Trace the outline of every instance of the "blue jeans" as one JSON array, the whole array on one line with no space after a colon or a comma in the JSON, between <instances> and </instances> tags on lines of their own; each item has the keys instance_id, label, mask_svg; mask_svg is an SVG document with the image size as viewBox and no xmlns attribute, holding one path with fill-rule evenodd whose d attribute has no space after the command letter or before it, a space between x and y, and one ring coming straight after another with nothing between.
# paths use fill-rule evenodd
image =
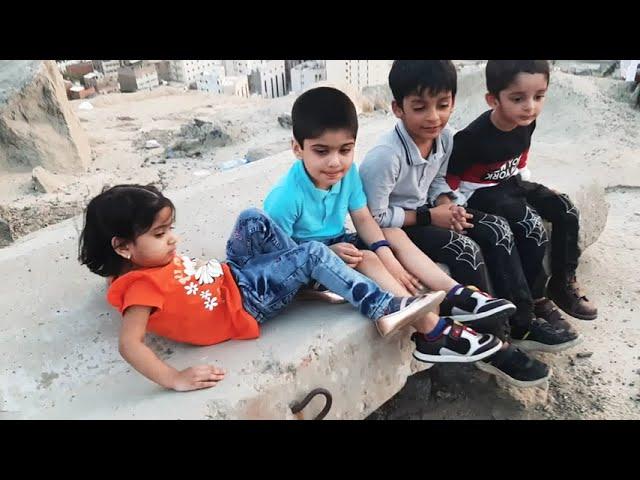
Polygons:
<instances>
[{"instance_id":1,"label":"blue jeans","mask_svg":"<svg viewBox=\"0 0 640 480\"><path fill-rule=\"evenodd\" d=\"M380 289L374 282L349 267L332 251L324 244L313 241L298 245L262 211L254 207L241 212L226 247L227 261L242 295L244 308L260 323L275 316L287 305L291 302L300 288L315 280L344 298L368 318L375 320L381 317L393 295Z\"/></svg>"},{"instance_id":2,"label":"blue jeans","mask_svg":"<svg viewBox=\"0 0 640 480\"><path fill-rule=\"evenodd\" d=\"M369 250L369 246L359 237L357 233L345 231L342 235L328 239L320 240L322 244L329 246L333 245L337 243L348 243L353 245L360 250Z\"/></svg>"}]
</instances>

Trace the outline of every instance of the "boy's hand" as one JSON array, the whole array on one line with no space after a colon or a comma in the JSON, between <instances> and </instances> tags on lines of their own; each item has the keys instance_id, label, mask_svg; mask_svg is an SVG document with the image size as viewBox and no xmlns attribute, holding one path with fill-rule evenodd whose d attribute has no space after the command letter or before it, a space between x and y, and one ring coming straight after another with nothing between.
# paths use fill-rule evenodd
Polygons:
<instances>
[{"instance_id":1,"label":"boy's hand","mask_svg":"<svg viewBox=\"0 0 640 480\"><path fill-rule=\"evenodd\" d=\"M471 228L475 225L467 221L473 218L473 214L467 213L465 208L454 204L451 204L450 206L452 213L454 219L453 228L456 232L462 234L466 233L466 229Z\"/></svg>"},{"instance_id":2,"label":"boy's hand","mask_svg":"<svg viewBox=\"0 0 640 480\"><path fill-rule=\"evenodd\" d=\"M394 262L394 264L389 266L385 265L387 269L391 274L411 295L415 296L419 294L424 287L420 281L414 276L410 273L398 262Z\"/></svg>"},{"instance_id":3,"label":"boy's hand","mask_svg":"<svg viewBox=\"0 0 640 480\"><path fill-rule=\"evenodd\" d=\"M436 207L430 209L431 217L431 224L435 226L447 229L453 229L453 223L455 219L452 208L456 206L451 203L444 203Z\"/></svg>"},{"instance_id":4,"label":"boy's hand","mask_svg":"<svg viewBox=\"0 0 640 480\"><path fill-rule=\"evenodd\" d=\"M190 367L179 372L176 375L173 382L172 388L177 391L188 391L213 387L217 385L218 382L224 379L225 372L222 369L208 365L200 365L198 366Z\"/></svg>"},{"instance_id":5,"label":"boy's hand","mask_svg":"<svg viewBox=\"0 0 640 480\"><path fill-rule=\"evenodd\" d=\"M340 242L330 246L329 248L335 252L349 267L354 268L363 260L364 253L358 249L353 245L349 243L344 242Z\"/></svg>"},{"instance_id":6,"label":"boy's hand","mask_svg":"<svg viewBox=\"0 0 640 480\"><path fill-rule=\"evenodd\" d=\"M443 204L431 209L431 221L432 225L456 231L458 233L466 233L466 228L473 228L473 224L466 221L474 217L472 214L467 213L465 209L452 203L448 204Z\"/></svg>"}]
</instances>

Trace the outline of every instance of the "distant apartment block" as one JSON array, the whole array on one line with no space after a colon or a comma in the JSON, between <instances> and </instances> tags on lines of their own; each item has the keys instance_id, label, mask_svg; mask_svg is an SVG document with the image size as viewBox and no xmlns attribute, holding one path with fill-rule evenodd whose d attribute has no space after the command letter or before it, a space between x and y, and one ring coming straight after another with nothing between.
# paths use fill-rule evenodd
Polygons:
<instances>
[{"instance_id":1,"label":"distant apartment block","mask_svg":"<svg viewBox=\"0 0 640 480\"><path fill-rule=\"evenodd\" d=\"M291 69L291 91L298 94L306 90L316 83L327 79L325 61L319 60L310 60L296 66Z\"/></svg>"},{"instance_id":2,"label":"distant apartment block","mask_svg":"<svg viewBox=\"0 0 640 480\"><path fill-rule=\"evenodd\" d=\"M95 69L107 77L117 77L118 71L122 65L120 60L93 60L93 64Z\"/></svg>"},{"instance_id":3,"label":"distant apartment block","mask_svg":"<svg viewBox=\"0 0 640 480\"><path fill-rule=\"evenodd\" d=\"M307 60L285 60L285 83L287 92L291 91L292 89L291 70L298 65L299 65Z\"/></svg>"},{"instance_id":4,"label":"distant apartment block","mask_svg":"<svg viewBox=\"0 0 640 480\"><path fill-rule=\"evenodd\" d=\"M285 71L285 60L261 60L254 62L253 69L249 75L249 88L251 93L256 93L266 98L275 98L283 96L287 94L288 90L286 86Z\"/></svg>"},{"instance_id":5,"label":"distant apartment block","mask_svg":"<svg viewBox=\"0 0 640 480\"><path fill-rule=\"evenodd\" d=\"M349 84L360 92L364 87L375 85L383 85L388 83L388 76L392 62L388 60L326 60L326 78L328 82L339 84Z\"/></svg>"},{"instance_id":6,"label":"distant apartment block","mask_svg":"<svg viewBox=\"0 0 640 480\"><path fill-rule=\"evenodd\" d=\"M158 86L159 82L156 68L152 65L136 65L132 66L121 67L118 73L118 80L121 92L134 92L140 90L150 89Z\"/></svg>"},{"instance_id":7,"label":"distant apartment block","mask_svg":"<svg viewBox=\"0 0 640 480\"><path fill-rule=\"evenodd\" d=\"M212 71L213 67L221 65L221 60L172 60L168 63L170 64L171 79L178 82L184 83L190 86L195 84L202 76Z\"/></svg>"},{"instance_id":8,"label":"distant apartment block","mask_svg":"<svg viewBox=\"0 0 640 480\"><path fill-rule=\"evenodd\" d=\"M198 90L204 91L212 93L222 94L223 92L222 82L225 77L225 67L221 65L214 65L209 72L204 73L201 77L196 80L196 85Z\"/></svg>"},{"instance_id":9,"label":"distant apartment block","mask_svg":"<svg viewBox=\"0 0 640 480\"><path fill-rule=\"evenodd\" d=\"M249 98L249 91L248 78L245 74L240 76L227 76L223 78L221 86L222 86L222 93L226 95L242 97Z\"/></svg>"}]
</instances>

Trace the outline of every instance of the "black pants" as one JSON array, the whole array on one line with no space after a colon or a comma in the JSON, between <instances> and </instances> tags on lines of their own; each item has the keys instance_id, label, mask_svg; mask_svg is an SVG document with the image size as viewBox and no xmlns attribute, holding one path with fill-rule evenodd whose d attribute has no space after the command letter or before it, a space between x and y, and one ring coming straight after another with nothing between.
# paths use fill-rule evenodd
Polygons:
<instances>
[{"instance_id":1,"label":"black pants","mask_svg":"<svg viewBox=\"0 0 640 480\"><path fill-rule=\"evenodd\" d=\"M469 207L502 216L507 220L515 236L515 243L520 255L522 266L530 288L535 298L544 297L544 290L548 276L543 267L543 259L549 239L548 234L540 218L550 221L552 227L551 240L551 275L561 278L575 273L580 255L578 244L579 224L579 212L567 195L556 193L541 184L524 181L519 176L513 177L497 186L477 190L468 201Z\"/></svg>"},{"instance_id":2,"label":"black pants","mask_svg":"<svg viewBox=\"0 0 640 480\"><path fill-rule=\"evenodd\" d=\"M511 229L504 218L471 209L467 209L475 217L470 221L475 225L464 236L447 229L433 226L413 226L403 228L410 239L426 254L434 261L446 264L449 268L454 279L462 284L473 284L485 291L489 291L487 278L491 278L493 289L492 293L497 297L508 299L516 305L517 311L511 320L511 324L527 328L533 315L533 302L530 290L522 268L521 262ZM482 331L477 325L472 327Z\"/></svg>"}]
</instances>

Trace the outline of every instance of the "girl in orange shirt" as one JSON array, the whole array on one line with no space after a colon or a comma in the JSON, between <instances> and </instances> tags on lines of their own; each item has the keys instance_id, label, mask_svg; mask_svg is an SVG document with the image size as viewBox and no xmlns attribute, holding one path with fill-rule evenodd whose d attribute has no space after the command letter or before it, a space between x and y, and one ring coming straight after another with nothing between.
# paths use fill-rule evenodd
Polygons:
<instances>
[{"instance_id":1,"label":"girl in orange shirt","mask_svg":"<svg viewBox=\"0 0 640 480\"><path fill-rule=\"evenodd\" d=\"M370 280L347 266L324 244L313 242L298 245L288 237L261 210L249 209L241 212L227 245L227 263L215 261L200 262L177 252L178 239L173 230L175 208L172 202L153 186L121 185L111 188L92 199L87 207L84 227L80 239L80 262L97 274L112 279L107 294L108 301L123 314L123 319L119 340L119 349L124 359L143 375L162 386L180 391L212 387L224 378L224 370L208 365L199 365L179 371L162 361L144 342L145 331L149 331L176 341L200 345L209 345L232 339L249 339L259 337L259 323L273 317L292 301L297 292L313 281L320 283L352 304L364 315L373 320L383 337L409 324L425 335L424 339L433 349L433 356L421 360L434 362L473 361L488 357L500 348L502 342L490 335L480 335L446 318L431 326L427 313L435 311L444 297L444 292L434 292L423 296L400 298L382 290Z\"/></svg>"}]
</instances>

